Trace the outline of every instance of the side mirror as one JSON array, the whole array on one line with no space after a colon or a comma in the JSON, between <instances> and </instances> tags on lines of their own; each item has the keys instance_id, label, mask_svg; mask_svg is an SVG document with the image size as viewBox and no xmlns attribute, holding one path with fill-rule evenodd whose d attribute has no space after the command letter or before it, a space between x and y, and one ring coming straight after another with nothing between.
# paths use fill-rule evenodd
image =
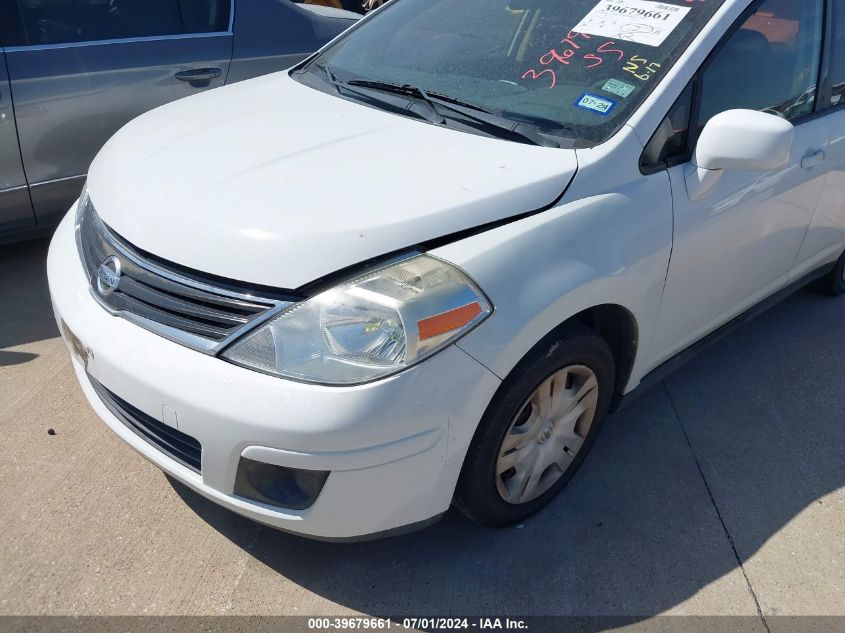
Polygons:
<instances>
[{"instance_id":1,"label":"side mirror","mask_svg":"<svg viewBox=\"0 0 845 633\"><path fill-rule=\"evenodd\" d=\"M704 198L712 192L725 170L752 171L766 172L780 169L788 163L793 148L794 128L790 122L771 114L749 110L729 110L715 116L707 123L700 136L690 165L686 174L687 188L690 199L697 200Z\"/></svg>"}]
</instances>

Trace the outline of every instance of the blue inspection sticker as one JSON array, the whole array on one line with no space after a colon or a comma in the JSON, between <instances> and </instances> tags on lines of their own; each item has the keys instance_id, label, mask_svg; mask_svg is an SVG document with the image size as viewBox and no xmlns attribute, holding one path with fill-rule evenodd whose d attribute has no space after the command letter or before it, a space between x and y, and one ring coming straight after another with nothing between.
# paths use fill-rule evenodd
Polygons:
<instances>
[{"instance_id":1,"label":"blue inspection sticker","mask_svg":"<svg viewBox=\"0 0 845 633\"><path fill-rule=\"evenodd\" d=\"M606 117L616 106L617 102L611 99L593 94L585 91L575 102L574 106L594 112Z\"/></svg>"}]
</instances>

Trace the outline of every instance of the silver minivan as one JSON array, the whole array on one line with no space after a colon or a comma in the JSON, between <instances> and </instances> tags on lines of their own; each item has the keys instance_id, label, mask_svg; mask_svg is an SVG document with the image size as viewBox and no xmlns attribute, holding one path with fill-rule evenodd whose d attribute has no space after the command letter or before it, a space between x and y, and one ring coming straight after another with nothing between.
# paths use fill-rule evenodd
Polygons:
<instances>
[{"instance_id":1,"label":"silver minivan","mask_svg":"<svg viewBox=\"0 0 845 633\"><path fill-rule=\"evenodd\" d=\"M129 120L162 104L208 89L290 67L355 22L356 14L326 7L295 4L286 0L0 0L0 240L18 239L52 228L79 194L90 162L105 142Z\"/></svg>"}]
</instances>

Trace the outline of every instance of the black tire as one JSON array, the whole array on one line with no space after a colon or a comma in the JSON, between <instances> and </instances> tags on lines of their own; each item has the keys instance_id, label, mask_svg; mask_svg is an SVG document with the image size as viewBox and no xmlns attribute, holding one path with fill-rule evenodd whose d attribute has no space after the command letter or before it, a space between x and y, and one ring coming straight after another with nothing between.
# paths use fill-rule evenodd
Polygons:
<instances>
[{"instance_id":1,"label":"black tire","mask_svg":"<svg viewBox=\"0 0 845 633\"><path fill-rule=\"evenodd\" d=\"M845 291L845 253L843 253L837 261L833 269L813 284L813 288L822 294L835 297L842 295Z\"/></svg>"},{"instance_id":2,"label":"black tire","mask_svg":"<svg viewBox=\"0 0 845 633\"><path fill-rule=\"evenodd\" d=\"M458 482L453 504L470 519L484 526L503 527L515 524L536 513L554 499L576 472L590 450L608 413L614 390L615 372L613 355L605 340L588 328L577 323L569 325L540 342L516 367L501 385L487 409L468 450ZM510 503L503 498L497 487L496 468L501 446L515 419L524 409L529 398L547 378L559 370L574 365L583 366L592 370L598 383L597 403L592 423L573 460L551 487L536 498L525 503Z\"/></svg>"}]
</instances>

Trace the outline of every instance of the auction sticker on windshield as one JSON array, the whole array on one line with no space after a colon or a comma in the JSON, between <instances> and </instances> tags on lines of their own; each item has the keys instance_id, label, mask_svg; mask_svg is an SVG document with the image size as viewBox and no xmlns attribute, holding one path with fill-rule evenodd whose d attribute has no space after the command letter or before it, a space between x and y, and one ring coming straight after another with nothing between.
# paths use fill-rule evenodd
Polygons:
<instances>
[{"instance_id":1,"label":"auction sticker on windshield","mask_svg":"<svg viewBox=\"0 0 845 633\"><path fill-rule=\"evenodd\" d=\"M656 47L661 45L689 12L691 8L646 0L602 0L572 29L574 32L607 37Z\"/></svg>"}]
</instances>

